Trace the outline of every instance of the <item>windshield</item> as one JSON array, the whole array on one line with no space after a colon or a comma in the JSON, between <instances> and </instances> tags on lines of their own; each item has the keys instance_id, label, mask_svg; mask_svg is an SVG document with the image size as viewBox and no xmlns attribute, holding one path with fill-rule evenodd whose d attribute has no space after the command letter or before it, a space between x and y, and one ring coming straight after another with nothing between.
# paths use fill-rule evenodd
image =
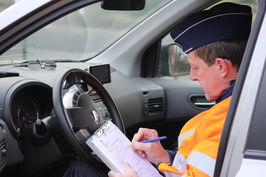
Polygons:
<instances>
[{"instance_id":1,"label":"windshield","mask_svg":"<svg viewBox=\"0 0 266 177\"><path fill-rule=\"evenodd\" d=\"M23 40L3 54L0 58L1 64L16 63L19 61L42 59L60 60L67 60L69 59L78 61L90 59L103 51L128 32L171 0L146 0L146 4L144 9L139 11L108 11L101 8L101 3L97 3L76 11L50 24Z\"/></svg>"}]
</instances>

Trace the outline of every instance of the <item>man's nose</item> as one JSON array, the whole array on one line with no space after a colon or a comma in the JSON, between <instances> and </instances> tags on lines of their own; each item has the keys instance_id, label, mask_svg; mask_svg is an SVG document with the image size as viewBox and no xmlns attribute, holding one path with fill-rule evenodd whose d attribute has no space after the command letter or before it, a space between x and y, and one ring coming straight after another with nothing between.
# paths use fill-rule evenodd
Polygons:
<instances>
[{"instance_id":1,"label":"man's nose","mask_svg":"<svg viewBox=\"0 0 266 177\"><path fill-rule=\"evenodd\" d=\"M190 72L190 79L193 81L197 81L198 79L196 74L192 72Z\"/></svg>"}]
</instances>

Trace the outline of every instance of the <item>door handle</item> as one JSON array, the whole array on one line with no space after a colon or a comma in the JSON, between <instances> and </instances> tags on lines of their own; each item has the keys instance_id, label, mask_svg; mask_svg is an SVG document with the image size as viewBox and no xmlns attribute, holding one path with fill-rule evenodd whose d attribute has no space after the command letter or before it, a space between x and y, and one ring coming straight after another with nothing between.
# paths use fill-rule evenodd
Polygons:
<instances>
[{"instance_id":1,"label":"door handle","mask_svg":"<svg viewBox=\"0 0 266 177\"><path fill-rule=\"evenodd\" d=\"M204 94L194 94L189 96L189 101L192 105L198 109L204 110L208 109L214 105L215 103L216 102L211 102L206 99Z\"/></svg>"},{"instance_id":2,"label":"door handle","mask_svg":"<svg viewBox=\"0 0 266 177\"><path fill-rule=\"evenodd\" d=\"M194 102L193 104L197 106L212 106L216 103L214 102Z\"/></svg>"}]
</instances>

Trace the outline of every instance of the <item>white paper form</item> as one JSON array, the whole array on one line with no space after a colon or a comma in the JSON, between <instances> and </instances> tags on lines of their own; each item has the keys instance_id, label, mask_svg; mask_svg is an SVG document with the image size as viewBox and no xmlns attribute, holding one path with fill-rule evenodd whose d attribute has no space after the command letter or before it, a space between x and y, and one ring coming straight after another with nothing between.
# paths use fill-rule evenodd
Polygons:
<instances>
[{"instance_id":1,"label":"white paper form","mask_svg":"<svg viewBox=\"0 0 266 177\"><path fill-rule=\"evenodd\" d=\"M109 121L101 127L97 132L86 141L87 145L93 150L106 165L111 169L118 172L124 173L124 163L127 162L131 165L137 173L138 173L139 177L162 177L155 167L151 165L151 163L144 159L140 157L137 153L133 152L132 148L130 147L131 141L123 134L119 128L110 121Z\"/></svg>"}]
</instances>

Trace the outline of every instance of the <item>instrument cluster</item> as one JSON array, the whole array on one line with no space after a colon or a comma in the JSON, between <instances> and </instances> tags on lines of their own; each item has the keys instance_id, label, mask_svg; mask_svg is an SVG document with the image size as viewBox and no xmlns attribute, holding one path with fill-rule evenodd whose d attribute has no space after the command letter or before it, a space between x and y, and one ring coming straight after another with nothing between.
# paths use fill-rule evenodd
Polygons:
<instances>
[{"instance_id":1,"label":"instrument cluster","mask_svg":"<svg viewBox=\"0 0 266 177\"><path fill-rule=\"evenodd\" d=\"M52 107L53 109L52 96L52 91L50 88L44 87L40 85L30 85L32 86L25 87L21 89L17 89L10 98L10 103L9 105L10 115L6 117L8 117L10 121L10 125L12 126L13 131L16 135L20 135L22 131L28 128L33 124L39 119L42 119L46 117L51 115Z\"/></svg>"},{"instance_id":2,"label":"instrument cluster","mask_svg":"<svg viewBox=\"0 0 266 177\"><path fill-rule=\"evenodd\" d=\"M28 127L35 122L36 122L36 120L41 118L41 114L42 112L38 102L33 96L26 93L19 93L14 99L11 106L11 114L12 118L13 126L16 132L20 133L22 130Z\"/></svg>"}]
</instances>

